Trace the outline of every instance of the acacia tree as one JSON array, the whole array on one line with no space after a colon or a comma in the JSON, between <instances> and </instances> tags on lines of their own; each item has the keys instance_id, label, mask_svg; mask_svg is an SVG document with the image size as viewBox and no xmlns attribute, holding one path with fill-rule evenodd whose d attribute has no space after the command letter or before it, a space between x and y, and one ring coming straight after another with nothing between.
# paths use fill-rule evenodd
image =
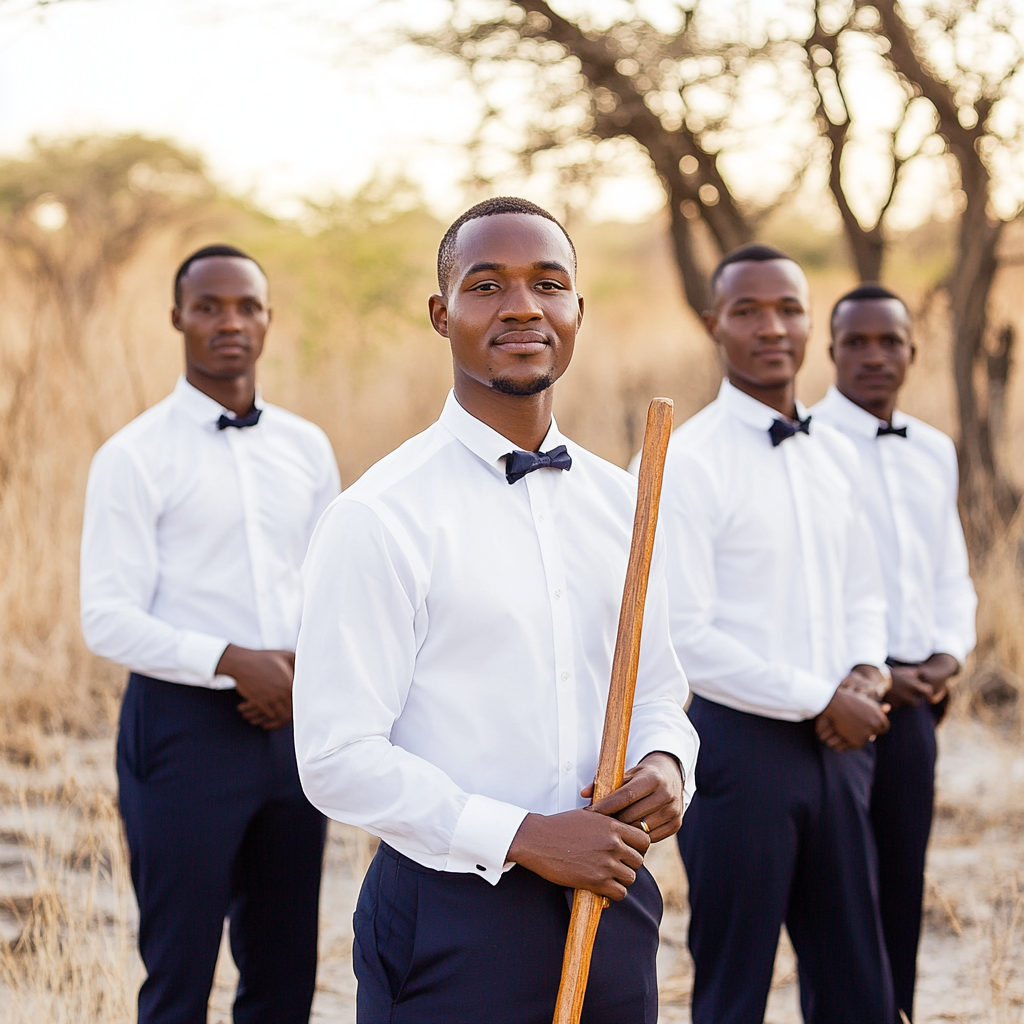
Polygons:
<instances>
[{"instance_id":1,"label":"acacia tree","mask_svg":"<svg viewBox=\"0 0 1024 1024\"><path fill-rule=\"evenodd\" d=\"M951 272L943 286L949 298L960 427L962 501L972 550L981 555L1016 508L1017 496L998 460L994 426L1010 366L1011 330L990 329L987 303L998 265L997 251L1004 225L1020 213L1015 202L993 205L993 174L1014 152L1021 135L1014 97L1024 32L1013 6L1001 0L909 0L901 6L893 0L808 0L803 15L772 36L763 25L734 21L737 9L703 0L677 5L677 24L658 27L625 4L632 16L603 24L567 17L543 0L451 0L452 16L441 30L416 41L460 59L486 96L488 84L514 64L529 64L534 72L532 114L523 133L522 156L527 163L556 151L592 158L601 140L628 138L646 152L664 189L670 215L673 249L687 300L695 312L707 308L707 266L714 256L754 237L763 214L795 187L823 141L829 183L859 277L875 281L881 276L889 237L885 221L912 161L948 158L954 167L963 208ZM785 115L771 127L799 151L801 118L813 129L803 140L803 156L789 159L789 179L767 202L739 194L728 168L731 153L749 142L750 123L743 124L744 93L752 82L776 92ZM859 124L847 77L865 64L895 87L889 126ZM859 130L875 133L875 174L882 186L865 218L860 176L849 166ZM493 100L484 123L503 114ZM705 238L712 251L701 258Z\"/></svg>"},{"instance_id":2,"label":"acacia tree","mask_svg":"<svg viewBox=\"0 0 1024 1024\"><path fill-rule=\"evenodd\" d=\"M0 405L0 493L16 459L16 446L31 446L33 430L26 417L47 415L55 376L65 370L82 376L86 371L83 348L91 317L100 298L151 233L182 214L212 192L199 160L166 143L134 136L116 138L82 139L46 144L36 142L27 157L0 161L0 257L8 280L27 309L30 335L0 346L3 392Z\"/></svg>"},{"instance_id":3,"label":"acacia tree","mask_svg":"<svg viewBox=\"0 0 1024 1024\"><path fill-rule=\"evenodd\" d=\"M1018 5L982 0L948 0L942 5L898 8L893 0L878 0L876 37L887 42L885 56L893 75L933 107L937 134L955 163L963 207L958 226L956 259L944 286L949 298L954 353L953 367L959 411L962 504L975 551L986 551L994 538L994 527L1011 519L1019 498L998 458L995 432L997 411L1010 367L1009 352L1013 331L996 330L989 320L989 300L998 269L998 249L1006 224L1022 212L1021 196L1006 188L997 203L994 193L994 169L1018 152L1024 121L1018 89L1024 46L1024 19Z\"/></svg>"},{"instance_id":4,"label":"acacia tree","mask_svg":"<svg viewBox=\"0 0 1024 1024\"><path fill-rule=\"evenodd\" d=\"M985 553L1000 525L1008 523L1020 499L1000 461L997 441L1015 333L1012 326L989 323L989 299L999 266L998 249L1006 224L1021 214L1021 191L1014 192L1010 165L1019 152L1023 124L1019 72L1024 51L1024 18L1018 8L1001 0L946 0L940 3L845 0L814 5L814 27L804 44L818 100L818 121L831 146L830 183L860 275L868 280L879 277L886 240L883 222L908 163L928 148L951 163L954 193L961 205L954 258L942 288L948 297L960 428L961 500L968 536L975 554ZM857 119L847 101L846 66L850 56L874 60L877 69L894 82L900 100L888 139L889 176L876 221L863 225L844 194L842 166ZM918 127L906 130L912 119Z\"/></svg>"},{"instance_id":5,"label":"acacia tree","mask_svg":"<svg viewBox=\"0 0 1024 1024\"><path fill-rule=\"evenodd\" d=\"M520 155L527 164L555 151L569 158L561 167L573 171L595 157L594 144L613 139L630 139L646 153L664 189L670 215L673 250L687 301L698 314L707 307L708 243L720 253L752 240L761 218L798 178L807 160L787 154L793 166L780 172L783 183L768 199L740 197L724 170L722 156L750 145L750 132L759 128L740 123L737 112L758 71L772 76L774 94L800 104L802 83L769 62L776 46L768 41L729 37L698 7L679 7L677 25L663 29L638 16L598 27L581 18L565 17L543 0L501 0L483 5L473 0L451 0L452 15L438 32L414 37L418 43L459 59L485 95L495 78L507 74L511 64L529 64L533 73L532 116L523 133ZM506 112L492 101L483 120L500 119Z\"/></svg>"}]
</instances>

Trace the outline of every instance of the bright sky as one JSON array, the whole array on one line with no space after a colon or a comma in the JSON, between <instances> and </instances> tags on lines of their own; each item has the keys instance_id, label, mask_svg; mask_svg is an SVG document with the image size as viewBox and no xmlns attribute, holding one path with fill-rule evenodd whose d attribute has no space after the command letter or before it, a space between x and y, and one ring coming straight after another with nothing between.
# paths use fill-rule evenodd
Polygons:
<instances>
[{"instance_id":1,"label":"bright sky","mask_svg":"<svg viewBox=\"0 0 1024 1024\"><path fill-rule=\"evenodd\" d=\"M420 184L430 205L442 213L455 213L462 202L459 185L468 168L461 145L471 135L478 107L472 91L449 66L406 48L389 52L372 43L371 0L155 0L68 0L30 11L28 0L0 0L0 154L18 154L31 137L133 131L169 138L201 153L219 181L284 213L294 208L295 197L350 193L376 173L401 173ZM662 204L660 190L642 174L604 188L597 212L629 218L646 217ZM407 17L428 24L438 8L432 0L406 2Z\"/></svg>"},{"instance_id":2,"label":"bright sky","mask_svg":"<svg viewBox=\"0 0 1024 1024\"><path fill-rule=\"evenodd\" d=\"M402 176L419 184L429 205L442 217L456 213L467 200L460 187L469 168L464 146L476 124L481 102L453 65L408 46L387 48L380 30L383 18L398 19L408 28L428 28L447 7L439 0L125 0L63 0L42 5L29 0L0 0L0 154L18 155L34 134L48 137L133 131L170 139L203 155L216 180L279 213L297 212L300 199L351 193L376 175ZM644 220L663 205L663 194L642 159L620 146L620 174L604 179L587 211L592 219ZM910 227L950 200L944 166L933 161L913 163L890 216L891 226ZM884 179L869 128L849 167L860 193L853 201L872 217ZM771 161L771 150L794 145L769 135L769 144L728 159L733 180L782 186L772 177L792 159ZM854 100L866 123L888 119L890 85L867 74L854 78ZM820 174L811 175L808 196L816 216L834 217ZM541 177L529 183L507 178L499 185L542 202L552 201ZM562 0L561 9L587 8L608 15L621 14L622 0ZM751 140L769 128L773 113L755 96L749 108ZM784 0L740 0L763 19L785 6ZM502 99L517 117L515 77L502 80ZM645 13L662 14L672 6L667 0L641 0Z\"/></svg>"}]
</instances>

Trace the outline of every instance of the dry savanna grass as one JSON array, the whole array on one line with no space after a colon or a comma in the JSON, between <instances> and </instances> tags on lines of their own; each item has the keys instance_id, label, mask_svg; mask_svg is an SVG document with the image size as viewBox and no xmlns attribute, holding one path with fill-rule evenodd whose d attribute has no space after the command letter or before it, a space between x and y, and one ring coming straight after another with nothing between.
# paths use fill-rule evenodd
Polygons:
<instances>
[{"instance_id":1,"label":"dry savanna grass","mask_svg":"<svg viewBox=\"0 0 1024 1024\"><path fill-rule=\"evenodd\" d=\"M172 271L188 251L211 241L228 241L253 251L269 272L276 317L260 372L264 396L320 423L333 441L345 482L435 418L450 382L449 353L426 324L425 300L432 288L433 249L444 229L399 188L312 210L301 225L277 222L216 190L184 155L137 140L99 141L82 150L42 151L23 178L87 180L92 166L114 167L82 201L92 217L69 218L66 237L49 236L23 211L3 207L12 190L0 191L7 243L0 246L0 618L0 1003L3 1021L108 1024L131 1020L142 969L135 951L135 909L116 806L112 740L124 672L88 654L78 630L77 553L85 482L91 455L107 436L170 391L181 366L180 345L167 318ZM1024 783L1021 716L1024 518L1019 515L976 574L981 601L978 654L968 665L942 738L939 814L930 862L920 1020L1022 1022ZM624 465L639 444L646 405L655 393L672 397L680 421L701 407L718 387L717 361L694 316L683 306L662 225L570 225L581 257L580 286L589 303L572 368L557 388L556 411L561 428L601 455ZM325 871L320 975L314 1019L351 1020L350 914L374 842L354 829L332 828ZM928 302L930 265L909 240L892 283L920 308L918 361L903 401L907 410L952 433L955 427L948 335L941 306ZM832 301L853 283L836 240L784 219L770 228L810 266L817 328L799 391L808 404L821 396L830 378L823 327ZM667 910L660 964L664 1021L687 1020L692 972L685 949L685 878L670 844L651 857L665 892ZM783 941L767 1020L777 1024L797 1020L793 958ZM1010 389L1003 447L1008 464L1024 464L1023 376ZM211 1021L228 1021L234 970L225 952L211 1004ZM1021 270L1010 269L999 282L994 303L1001 323L1012 318ZM11 167L0 166L0 184L13 180Z\"/></svg>"}]
</instances>

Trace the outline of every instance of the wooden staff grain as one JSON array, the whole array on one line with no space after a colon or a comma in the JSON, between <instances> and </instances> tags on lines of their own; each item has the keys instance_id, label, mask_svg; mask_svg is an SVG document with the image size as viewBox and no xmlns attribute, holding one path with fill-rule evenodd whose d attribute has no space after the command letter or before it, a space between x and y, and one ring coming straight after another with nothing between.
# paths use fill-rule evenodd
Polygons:
<instances>
[{"instance_id":1,"label":"wooden staff grain","mask_svg":"<svg viewBox=\"0 0 1024 1024\"><path fill-rule=\"evenodd\" d=\"M600 755L594 785L593 802L602 799L622 785L639 659L642 624L657 522L665 459L672 428L673 404L670 399L654 398L649 409L639 472L637 506L619 620ZM602 911L609 904L606 898L586 890L576 890L574 897L553 1024L579 1024L586 990L592 951Z\"/></svg>"}]
</instances>

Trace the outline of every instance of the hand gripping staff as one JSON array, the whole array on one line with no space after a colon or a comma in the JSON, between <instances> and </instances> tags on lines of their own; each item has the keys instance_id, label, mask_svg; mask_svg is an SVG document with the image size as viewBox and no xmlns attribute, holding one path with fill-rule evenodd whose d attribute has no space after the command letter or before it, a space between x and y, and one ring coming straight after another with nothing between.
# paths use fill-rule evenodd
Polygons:
<instances>
[{"instance_id":1,"label":"hand gripping staff","mask_svg":"<svg viewBox=\"0 0 1024 1024\"><path fill-rule=\"evenodd\" d=\"M649 408L639 472L637 506L619 620L600 755L594 784L593 801L599 801L622 785L638 667L643 616L655 536L665 459L673 422L673 401L655 397ZM579 1024L586 990L592 951L602 911L608 904L608 898L577 888L574 897L553 1024Z\"/></svg>"}]
</instances>

